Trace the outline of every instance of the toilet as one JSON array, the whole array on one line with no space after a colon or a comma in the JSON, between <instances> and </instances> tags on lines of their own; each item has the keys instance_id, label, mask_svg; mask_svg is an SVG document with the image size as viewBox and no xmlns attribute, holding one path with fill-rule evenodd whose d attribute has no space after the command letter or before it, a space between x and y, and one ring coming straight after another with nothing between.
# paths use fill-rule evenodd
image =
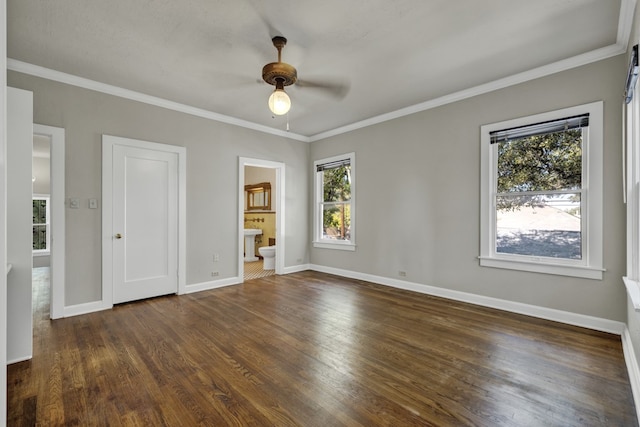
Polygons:
<instances>
[{"instance_id":1,"label":"toilet","mask_svg":"<svg viewBox=\"0 0 640 427\"><path fill-rule=\"evenodd\" d=\"M264 261L263 264L263 270L275 270L275 258L276 246L274 245L272 246L267 246L259 247L258 252L262 256Z\"/></svg>"}]
</instances>

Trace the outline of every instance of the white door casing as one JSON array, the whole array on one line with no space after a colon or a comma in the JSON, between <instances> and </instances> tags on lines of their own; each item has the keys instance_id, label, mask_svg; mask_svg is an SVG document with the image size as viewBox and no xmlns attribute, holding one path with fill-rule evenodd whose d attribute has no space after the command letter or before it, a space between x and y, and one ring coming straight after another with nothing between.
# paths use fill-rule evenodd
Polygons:
<instances>
[{"instance_id":1,"label":"white door casing","mask_svg":"<svg viewBox=\"0 0 640 427\"><path fill-rule=\"evenodd\" d=\"M184 235L185 189L184 169L186 150L182 147L147 142L103 135L103 303L107 305L167 294L184 292Z\"/></svg>"},{"instance_id":2,"label":"white door casing","mask_svg":"<svg viewBox=\"0 0 640 427\"><path fill-rule=\"evenodd\" d=\"M275 207L276 215L276 243L277 247L275 261L275 273L278 275L284 274L285 234L285 224L284 220L285 216L285 164L281 162L276 162L267 160L239 157L238 162L238 270L238 278L243 282L244 272L244 201L245 196L244 183L245 166L250 166L268 168L274 169L276 173L276 195L273 206Z\"/></svg>"},{"instance_id":3,"label":"white door casing","mask_svg":"<svg viewBox=\"0 0 640 427\"><path fill-rule=\"evenodd\" d=\"M7 236L6 217L7 194L6 189L6 131L1 131L0 136L0 294L6 295L7 289L7 264L6 241ZM0 71L0 125L0 129L6 129L7 121L7 78L6 74L7 60L7 0L0 0ZM0 298L0 366L6 366L7 359L6 355L7 343L7 298ZM0 402L7 402L7 369L0 369ZM7 404L0 404L0 427L6 426L7 410Z\"/></svg>"}]
</instances>

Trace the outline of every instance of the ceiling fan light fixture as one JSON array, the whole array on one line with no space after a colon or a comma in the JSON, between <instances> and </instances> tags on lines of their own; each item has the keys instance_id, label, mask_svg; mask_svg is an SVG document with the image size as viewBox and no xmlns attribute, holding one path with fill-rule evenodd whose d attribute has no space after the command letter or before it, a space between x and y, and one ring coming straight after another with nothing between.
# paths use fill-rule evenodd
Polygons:
<instances>
[{"instance_id":1,"label":"ceiling fan light fixture","mask_svg":"<svg viewBox=\"0 0 640 427\"><path fill-rule=\"evenodd\" d=\"M281 36L276 36L271 40L278 51L278 62L266 64L263 68L262 73L262 77L264 81L276 87L274 91L270 96L268 101L268 105L271 112L276 115L284 115L290 110L291 104L291 100L284 90L284 86L293 85L297 79L297 72L295 68L289 64L285 63L281 61L281 54L282 48L286 45L287 39Z\"/></svg>"},{"instance_id":2,"label":"ceiling fan light fixture","mask_svg":"<svg viewBox=\"0 0 640 427\"><path fill-rule=\"evenodd\" d=\"M287 113L290 109L291 105L291 101L289 97L284 90L282 83L278 82L274 91L270 96L268 102L269 108L273 114L278 115L283 115Z\"/></svg>"}]
</instances>

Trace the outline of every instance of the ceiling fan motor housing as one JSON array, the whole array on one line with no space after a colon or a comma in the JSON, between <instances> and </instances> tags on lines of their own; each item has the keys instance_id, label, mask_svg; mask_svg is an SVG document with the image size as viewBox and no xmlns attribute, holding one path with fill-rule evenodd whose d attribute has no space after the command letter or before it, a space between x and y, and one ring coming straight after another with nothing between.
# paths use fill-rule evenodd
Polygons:
<instances>
[{"instance_id":1,"label":"ceiling fan motor housing","mask_svg":"<svg viewBox=\"0 0 640 427\"><path fill-rule=\"evenodd\" d=\"M283 48L287 43L287 39L281 36L276 36L271 40L278 51L278 62L270 63L264 66L262 72L263 81L275 86L288 86L294 84L297 79L297 71L292 65L282 62L281 61L281 52Z\"/></svg>"},{"instance_id":2,"label":"ceiling fan motor housing","mask_svg":"<svg viewBox=\"0 0 640 427\"><path fill-rule=\"evenodd\" d=\"M282 62L267 63L263 68L262 73L263 80L268 83L275 86L280 81L284 87L294 84L297 79L297 72L295 68L289 64Z\"/></svg>"}]
</instances>

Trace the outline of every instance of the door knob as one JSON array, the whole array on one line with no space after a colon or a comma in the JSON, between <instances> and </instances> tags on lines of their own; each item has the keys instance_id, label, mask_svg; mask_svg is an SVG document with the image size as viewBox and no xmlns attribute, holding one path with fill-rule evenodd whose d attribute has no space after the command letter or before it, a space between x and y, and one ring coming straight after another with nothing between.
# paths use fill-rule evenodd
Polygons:
<instances>
[{"instance_id":1,"label":"door knob","mask_svg":"<svg viewBox=\"0 0 640 427\"><path fill-rule=\"evenodd\" d=\"M121 239L122 237L123 236L119 233L118 232L115 236L116 239Z\"/></svg>"}]
</instances>

